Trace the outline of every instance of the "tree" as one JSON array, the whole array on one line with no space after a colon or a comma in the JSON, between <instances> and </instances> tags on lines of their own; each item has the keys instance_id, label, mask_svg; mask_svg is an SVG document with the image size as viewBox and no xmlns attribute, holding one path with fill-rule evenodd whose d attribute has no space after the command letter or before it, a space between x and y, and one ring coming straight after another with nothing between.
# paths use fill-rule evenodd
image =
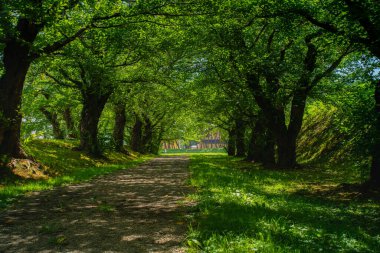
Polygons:
<instances>
[{"instance_id":1,"label":"tree","mask_svg":"<svg viewBox=\"0 0 380 253\"><path fill-rule=\"evenodd\" d=\"M102 154L98 141L98 125L101 114L116 85L114 73L112 68L107 67L110 57L110 52L103 51L103 54L96 54L96 57L93 56L93 50L98 50L102 49L102 40L97 40L94 34L87 39L91 38L91 42L84 40L73 44L64 51L64 57L59 57L55 62L55 66L45 73L53 81L62 86L76 89L80 91L82 103L82 108L80 120L80 143L78 149L83 150L95 156L101 156ZM60 66L66 65L65 70ZM50 73L54 70L54 74Z\"/></svg>"},{"instance_id":2,"label":"tree","mask_svg":"<svg viewBox=\"0 0 380 253\"><path fill-rule=\"evenodd\" d=\"M67 136L68 137L72 138L76 131L74 125L74 120L72 113L76 111L72 109L78 106L79 102L78 96L69 89L65 87L59 87L47 77L40 73L49 65L48 61L45 65L41 60L32 66L25 82L26 83L23 92L23 104L21 108L21 112L24 118L21 131L23 138L27 138L33 134L33 132L38 132L49 138L54 138L61 139ZM47 128L39 123L46 122L50 124ZM69 123L68 127L64 128L67 123Z\"/></svg>"},{"instance_id":3,"label":"tree","mask_svg":"<svg viewBox=\"0 0 380 253\"><path fill-rule=\"evenodd\" d=\"M82 11L79 1L60 1L48 2L34 0L36 1L2 1L0 5L1 16L0 23L0 28L2 36L0 40L3 50L2 55L3 69L0 80L0 156L24 157L27 155L21 150L20 141L21 117L20 112L21 98L25 77L32 62L44 54L48 54L57 50L69 43L82 34L88 29L88 25L82 26L75 24L61 28L66 33L61 33L55 30L58 39L53 40L48 37L56 25L60 23L63 27L68 18L65 17L71 17L74 23L79 16L77 14ZM88 17L80 16L84 22ZM18 13L17 17L13 13Z\"/></svg>"},{"instance_id":4,"label":"tree","mask_svg":"<svg viewBox=\"0 0 380 253\"><path fill-rule=\"evenodd\" d=\"M138 2L111 1L107 0L97 1L77 1L65 0L43 1L39 0L27 1L15 1L7 0L0 3L0 29L1 33L0 42L2 51L2 67L0 83L0 156L25 157L26 155L22 150L20 144L21 117L20 113L21 97L26 75L32 62L40 57L54 53L84 34L91 29L104 29L112 27L125 27L131 23L156 23L155 21L141 20L141 16L147 16L153 18L157 16L181 16L176 4L151 1Z\"/></svg>"},{"instance_id":5,"label":"tree","mask_svg":"<svg viewBox=\"0 0 380 253\"><path fill-rule=\"evenodd\" d=\"M224 73L224 78L233 83L245 82L254 97L257 104L263 112L267 126L275 138L278 149L278 167L285 168L291 168L296 166L296 140L302 124L302 120L307 97L310 90L324 78L331 74L350 51L350 44L338 44L330 39L328 35L307 25L303 24L299 19L289 22L280 17L271 17L257 18L258 12L248 14L251 9L249 5L232 12L231 17L223 22L217 21L211 27L209 31L212 37L212 41L219 47L225 49L220 58L227 65L221 73ZM287 113L288 104L291 109Z\"/></svg>"},{"instance_id":6,"label":"tree","mask_svg":"<svg viewBox=\"0 0 380 253\"><path fill-rule=\"evenodd\" d=\"M281 12L286 15L293 14L299 15L317 27L321 28L332 34L337 38L342 38L356 44L361 45L366 49L374 56L380 59L380 22L379 18L380 12L380 5L377 0L356 1L354 0L332 0L327 2L317 1L308 1L303 4L292 5ZM372 162L369 182L374 185L380 185L380 80L374 80L375 91L374 95L375 105L374 110L377 119L375 125L376 132L374 136L374 144L372 154ZM330 11L332 8L334 11Z\"/></svg>"}]
</instances>

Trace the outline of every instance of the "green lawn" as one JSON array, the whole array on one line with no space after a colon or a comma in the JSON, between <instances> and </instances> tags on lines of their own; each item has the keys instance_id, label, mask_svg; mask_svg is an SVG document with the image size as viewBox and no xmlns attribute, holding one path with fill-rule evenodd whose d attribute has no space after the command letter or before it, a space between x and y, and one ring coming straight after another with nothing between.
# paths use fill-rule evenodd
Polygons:
<instances>
[{"instance_id":1,"label":"green lawn","mask_svg":"<svg viewBox=\"0 0 380 253\"><path fill-rule=\"evenodd\" d=\"M82 152L71 150L78 144L74 141L50 140L35 140L25 145L24 147L28 154L32 156L36 161L44 165L44 170L50 177L45 180L38 180L14 178L0 178L0 209L7 206L19 196L31 191L47 190L57 186L85 181L98 176L110 173L117 170L131 168L153 157L154 156L128 156L124 154L113 152L105 152L106 159L94 159Z\"/></svg>"},{"instance_id":2,"label":"green lawn","mask_svg":"<svg viewBox=\"0 0 380 253\"><path fill-rule=\"evenodd\" d=\"M367 252L380 252L380 203L379 199L363 197L354 191L339 190L339 183L354 183L360 180L360 174L352 171L336 171L332 169L310 169L296 170L288 172L262 169L258 166L225 156L216 156L198 155L191 157L191 184L198 190L190 198L198 203L192 212L191 223L187 242L190 248L190 252Z\"/></svg>"}]
</instances>

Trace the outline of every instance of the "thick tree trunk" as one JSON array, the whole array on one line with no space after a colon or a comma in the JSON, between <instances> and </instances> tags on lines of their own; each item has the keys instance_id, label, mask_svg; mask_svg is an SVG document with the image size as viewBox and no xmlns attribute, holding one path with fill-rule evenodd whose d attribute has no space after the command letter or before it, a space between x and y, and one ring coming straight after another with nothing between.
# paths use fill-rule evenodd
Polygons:
<instances>
[{"instance_id":1,"label":"thick tree trunk","mask_svg":"<svg viewBox=\"0 0 380 253\"><path fill-rule=\"evenodd\" d=\"M145 123L143 128L142 147L142 153L151 153L152 151L153 133L153 128L151 120L149 118L145 118Z\"/></svg>"},{"instance_id":2,"label":"thick tree trunk","mask_svg":"<svg viewBox=\"0 0 380 253\"><path fill-rule=\"evenodd\" d=\"M262 162L264 166L269 168L274 167L276 163L275 158L275 141L273 137L273 136L269 130L268 129L265 135L265 145L263 149L262 156Z\"/></svg>"},{"instance_id":3,"label":"thick tree trunk","mask_svg":"<svg viewBox=\"0 0 380 253\"><path fill-rule=\"evenodd\" d=\"M296 159L296 147L295 138L289 138L285 135L286 136L281 136L277 138L278 158L278 160L277 167L283 169L288 169L293 168L297 166Z\"/></svg>"},{"instance_id":4,"label":"thick tree trunk","mask_svg":"<svg viewBox=\"0 0 380 253\"><path fill-rule=\"evenodd\" d=\"M257 144L258 142L258 137L261 131L257 122L255 125L256 126L252 128L250 140L248 146L247 156L246 160L248 161L255 162L261 162L260 150Z\"/></svg>"},{"instance_id":5,"label":"thick tree trunk","mask_svg":"<svg viewBox=\"0 0 380 253\"><path fill-rule=\"evenodd\" d=\"M236 152L236 130L235 128L231 128L228 132L227 152L228 156L235 156Z\"/></svg>"},{"instance_id":6,"label":"thick tree trunk","mask_svg":"<svg viewBox=\"0 0 380 253\"><path fill-rule=\"evenodd\" d=\"M278 149L278 160L276 166L280 168L287 169L297 167L298 165L296 161L296 141L302 125L307 96L307 91L304 83L300 83L300 88L294 92L291 109L289 126L286 125L285 114L285 108L280 108L276 107L267 99L258 83L258 78L253 75L248 75L247 80L248 80L248 84L251 89L256 101L262 110L269 129L276 141Z\"/></svg>"},{"instance_id":7,"label":"thick tree trunk","mask_svg":"<svg viewBox=\"0 0 380 253\"><path fill-rule=\"evenodd\" d=\"M283 108L276 110L271 110L267 111L263 110L264 116L268 126L267 133L271 141L274 139L277 146L277 157L276 168L287 169L293 168L297 166L296 159L296 140L297 136L292 134L292 133L286 125L285 116L285 112ZM269 140L268 145L268 150L267 156L271 153L274 148Z\"/></svg>"},{"instance_id":8,"label":"thick tree trunk","mask_svg":"<svg viewBox=\"0 0 380 253\"><path fill-rule=\"evenodd\" d=\"M63 112L63 117L65 121L67 130L67 136L70 138L77 138L77 134L75 129L74 122L72 116L70 107L67 107Z\"/></svg>"},{"instance_id":9,"label":"thick tree trunk","mask_svg":"<svg viewBox=\"0 0 380 253\"><path fill-rule=\"evenodd\" d=\"M126 104L124 103L117 103L114 108L115 116L115 120L113 132L113 139L115 147L115 150L119 152L125 152L124 145L124 132L126 124L126 109L125 111Z\"/></svg>"},{"instance_id":10,"label":"thick tree trunk","mask_svg":"<svg viewBox=\"0 0 380 253\"><path fill-rule=\"evenodd\" d=\"M19 38L8 38L3 53L3 59L4 73L0 79L0 157L4 156L20 158L24 158L26 155L21 148L20 139L21 120L22 118L20 112L22 92L26 75L32 60L29 55L32 42L34 41L39 31L39 27L25 19L21 19L17 25L17 31L19 34Z\"/></svg>"},{"instance_id":11,"label":"thick tree trunk","mask_svg":"<svg viewBox=\"0 0 380 253\"><path fill-rule=\"evenodd\" d=\"M264 122L261 120L256 122L255 126L252 130L252 133L250 141L247 159L249 161L260 162L266 167L273 167L275 164L275 148L274 150L275 143L274 139L268 128L266 128Z\"/></svg>"},{"instance_id":12,"label":"thick tree trunk","mask_svg":"<svg viewBox=\"0 0 380 253\"><path fill-rule=\"evenodd\" d=\"M40 107L40 109L39 109L45 116L52 126L53 130L53 135L55 139L64 139L64 134L60 126L57 113L53 112L51 112L45 107Z\"/></svg>"},{"instance_id":13,"label":"thick tree trunk","mask_svg":"<svg viewBox=\"0 0 380 253\"><path fill-rule=\"evenodd\" d=\"M372 154L372 161L369 181L373 186L380 187L380 80L379 80L376 85L375 92L375 99L376 103L375 108L376 117L375 134L375 140L373 149Z\"/></svg>"},{"instance_id":14,"label":"thick tree trunk","mask_svg":"<svg viewBox=\"0 0 380 253\"><path fill-rule=\"evenodd\" d=\"M245 138L245 134L246 126L244 121L240 119L239 119L237 120L236 121L236 156L239 157L244 157L246 154Z\"/></svg>"},{"instance_id":15,"label":"thick tree trunk","mask_svg":"<svg viewBox=\"0 0 380 253\"><path fill-rule=\"evenodd\" d=\"M134 125L132 129L131 140L131 149L136 152L141 152L142 150L141 143L142 145L142 139L143 123L141 119L136 114L135 118L135 122Z\"/></svg>"},{"instance_id":16,"label":"thick tree trunk","mask_svg":"<svg viewBox=\"0 0 380 253\"><path fill-rule=\"evenodd\" d=\"M91 93L88 91L89 93L83 95L83 106L81 114L80 129L80 141L79 150L85 151L94 156L98 157L102 156L102 152L99 145L98 138L98 125L100 118L101 114L108 99L110 95L109 94L99 95L95 92Z\"/></svg>"},{"instance_id":17,"label":"thick tree trunk","mask_svg":"<svg viewBox=\"0 0 380 253\"><path fill-rule=\"evenodd\" d=\"M278 167L287 169L288 168L293 168L298 167L296 160L296 146L297 138L301 129L303 121L304 112L306 104L307 94L306 90L301 88L294 93L292 102L291 107L290 120L289 125L285 133L281 133L276 136L278 149Z\"/></svg>"}]
</instances>

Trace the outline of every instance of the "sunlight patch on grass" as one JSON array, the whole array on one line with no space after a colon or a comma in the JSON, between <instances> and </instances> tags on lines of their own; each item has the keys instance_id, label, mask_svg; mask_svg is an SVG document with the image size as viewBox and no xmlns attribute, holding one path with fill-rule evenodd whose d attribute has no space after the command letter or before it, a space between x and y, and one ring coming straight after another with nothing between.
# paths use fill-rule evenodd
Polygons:
<instances>
[{"instance_id":1,"label":"sunlight patch on grass","mask_svg":"<svg viewBox=\"0 0 380 253\"><path fill-rule=\"evenodd\" d=\"M370 199L342 199L338 196L322 196L310 194L304 194L304 191L317 191L321 187L333 187L345 180L344 173L340 173L340 177L335 177L326 171L307 169L287 172L261 169L256 165L243 162L238 159L225 156L191 156L191 184L198 190L190 198L198 203L193 210L193 218L188 235L189 252L321 252L376 252L380 247L380 220L378 215L380 211L380 204ZM346 178L350 180L355 177L348 170Z\"/></svg>"}]
</instances>

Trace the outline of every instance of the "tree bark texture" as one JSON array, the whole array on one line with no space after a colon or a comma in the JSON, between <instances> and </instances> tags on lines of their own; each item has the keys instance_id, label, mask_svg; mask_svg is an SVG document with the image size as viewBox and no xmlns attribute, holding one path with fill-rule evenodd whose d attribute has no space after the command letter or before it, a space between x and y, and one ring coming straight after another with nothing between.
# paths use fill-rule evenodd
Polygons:
<instances>
[{"instance_id":1,"label":"tree bark texture","mask_svg":"<svg viewBox=\"0 0 380 253\"><path fill-rule=\"evenodd\" d=\"M249 161L257 162L261 163L266 167L273 167L275 164L275 141L270 131L266 126L263 120L258 120L252 130L247 159Z\"/></svg>"},{"instance_id":2,"label":"tree bark texture","mask_svg":"<svg viewBox=\"0 0 380 253\"><path fill-rule=\"evenodd\" d=\"M135 118L135 122L132 129L131 140L131 149L136 152L141 152L142 150L141 144L142 142L143 127L143 123L139 116L136 115Z\"/></svg>"},{"instance_id":3,"label":"tree bark texture","mask_svg":"<svg viewBox=\"0 0 380 253\"><path fill-rule=\"evenodd\" d=\"M83 94L83 106L81 114L80 129L80 141L79 150L82 150L94 156L101 156L102 152L99 145L98 138L98 125L100 118L102 112L107 101L111 94L96 94L96 92L90 92L89 91L85 94Z\"/></svg>"},{"instance_id":4,"label":"tree bark texture","mask_svg":"<svg viewBox=\"0 0 380 253\"><path fill-rule=\"evenodd\" d=\"M113 133L113 139L115 147L115 150L119 152L125 152L124 145L124 132L126 124L126 108L125 110L126 105L123 101L122 103L116 103L114 107L115 119Z\"/></svg>"},{"instance_id":5,"label":"tree bark texture","mask_svg":"<svg viewBox=\"0 0 380 253\"><path fill-rule=\"evenodd\" d=\"M296 157L296 146L297 138L301 130L305 108L306 107L307 91L301 88L296 90L294 94L291 106L290 121L285 134L281 134L277 136L278 154L278 166L281 168L292 168L297 166Z\"/></svg>"},{"instance_id":6,"label":"tree bark texture","mask_svg":"<svg viewBox=\"0 0 380 253\"><path fill-rule=\"evenodd\" d=\"M20 112L22 92L26 75L32 61L30 55L31 46L37 35L40 29L40 27L26 19L20 19L17 25L18 38L13 37L7 38L3 54L4 73L0 79L0 156L5 156L19 158L24 158L26 155L21 148L20 139L20 133L22 116Z\"/></svg>"},{"instance_id":7,"label":"tree bark texture","mask_svg":"<svg viewBox=\"0 0 380 253\"><path fill-rule=\"evenodd\" d=\"M143 128L143 132L141 142L141 153L145 154L150 153L152 152L153 138L153 126L151 121L147 116L144 120Z\"/></svg>"},{"instance_id":8,"label":"tree bark texture","mask_svg":"<svg viewBox=\"0 0 380 253\"><path fill-rule=\"evenodd\" d=\"M249 86L254 96L256 101L262 110L269 129L276 141L278 150L278 160L276 164L276 167L286 169L297 167L296 156L296 141L302 125L303 116L306 104L307 90L302 88L302 87L295 91L292 102L291 109L290 122L288 126L286 125L285 114L285 108L281 107L275 107L265 96L259 84L257 77L252 75L247 78Z\"/></svg>"}]
</instances>

